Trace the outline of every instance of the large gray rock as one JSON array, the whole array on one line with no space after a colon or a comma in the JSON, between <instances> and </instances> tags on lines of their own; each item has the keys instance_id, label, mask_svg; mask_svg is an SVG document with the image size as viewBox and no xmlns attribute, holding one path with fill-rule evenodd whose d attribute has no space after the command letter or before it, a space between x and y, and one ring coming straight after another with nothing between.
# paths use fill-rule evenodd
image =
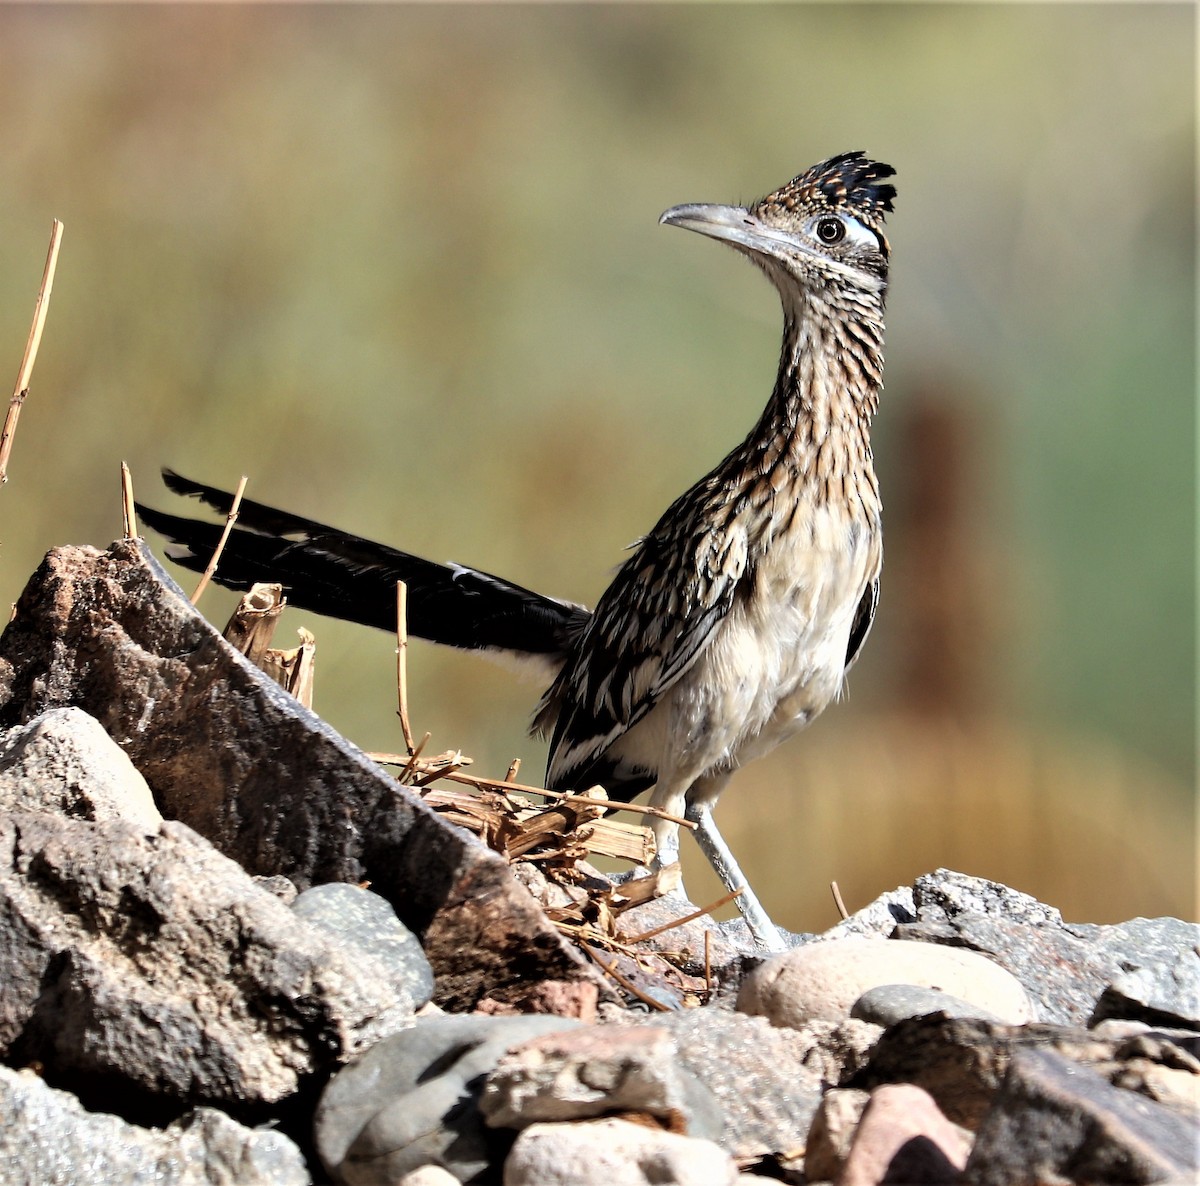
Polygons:
<instances>
[{"instance_id":1,"label":"large gray rock","mask_svg":"<svg viewBox=\"0 0 1200 1186\"><path fill-rule=\"evenodd\" d=\"M472 1008L482 997L502 1002L534 980L593 982L602 996L616 997L609 983L570 946L511 875L505 860L441 818L228 645L136 541L119 541L103 552L81 546L52 550L28 584L0 641L0 727L18 725L49 709L77 705L93 715L145 776L164 815L185 822L254 875L286 875L302 889L315 883L369 881L421 940L438 977L438 1001L449 1008Z\"/></svg>"},{"instance_id":2,"label":"large gray rock","mask_svg":"<svg viewBox=\"0 0 1200 1186\"><path fill-rule=\"evenodd\" d=\"M311 1181L299 1148L281 1133L246 1128L216 1109L200 1108L163 1129L140 1128L110 1114L88 1111L71 1094L51 1088L30 1071L17 1072L0 1065L0 1180L12 1186L52 1186L86 1182L92 1186L119 1183L123 1186L305 1186Z\"/></svg>"},{"instance_id":3,"label":"large gray rock","mask_svg":"<svg viewBox=\"0 0 1200 1186\"><path fill-rule=\"evenodd\" d=\"M1171 918L1137 919L1110 927L1098 928L1103 942L1111 949L1124 968L1106 987L1099 997L1093 1013L1092 1022L1108 1018L1124 1018L1144 1021L1152 1025L1181 1026L1200 1031L1200 927Z\"/></svg>"},{"instance_id":4,"label":"large gray rock","mask_svg":"<svg viewBox=\"0 0 1200 1186\"><path fill-rule=\"evenodd\" d=\"M124 751L112 741L98 721L77 707L50 709L24 725L0 732L0 808L47 811L79 819L99 821L122 819L154 831L162 821L149 788Z\"/></svg>"},{"instance_id":5,"label":"large gray rock","mask_svg":"<svg viewBox=\"0 0 1200 1186\"><path fill-rule=\"evenodd\" d=\"M158 1095L185 1102L270 1102L292 1094L305 1076L332 1069L407 1021L415 1004L410 994L369 959L350 958L323 933L309 926L184 824L167 822L155 833L124 822L93 823L36 812L12 811L0 819L0 1049L11 1061L40 1062L54 1083L75 1075L124 1114L138 1114L136 1100Z\"/></svg>"},{"instance_id":6,"label":"large gray rock","mask_svg":"<svg viewBox=\"0 0 1200 1186\"><path fill-rule=\"evenodd\" d=\"M913 889L916 922L897 924L893 937L966 948L991 957L1018 978L1034 1001L1039 1019L1069 1025L1085 1025L1104 1016L1125 1016L1200 1027L1200 995L1193 972L1200 969L1200 957L1193 955L1200 940L1200 927L1171 918L1139 919L1108 926L1063 923L1057 910L998 883L943 870L919 878ZM1123 976L1135 967L1149 970L1132 995L1150 992L1150 1001L1121 1005Z\"/></svg>"},{"instance_id":7,"label":"large gray rock","mask_svg":"<svg viewBox=\"0 0 1200 1186\"><path fill-rule=\"evenodd\" d=\"M380 1186L399 1182L406 1174L427 1164L442 1166L467 1183L482 1173L502 1152L503 1140L487 1128L477 1102L486 1076L510 1048L526 1039L580 1024L553 1016L493 1017L472 1015L421 1018L409 1029L377 1043L362 1058L336 1075L324 1091L315 1116L315 1142L321 1160L335 1181L352 1186Z\"/></svg>"}]
</instances>

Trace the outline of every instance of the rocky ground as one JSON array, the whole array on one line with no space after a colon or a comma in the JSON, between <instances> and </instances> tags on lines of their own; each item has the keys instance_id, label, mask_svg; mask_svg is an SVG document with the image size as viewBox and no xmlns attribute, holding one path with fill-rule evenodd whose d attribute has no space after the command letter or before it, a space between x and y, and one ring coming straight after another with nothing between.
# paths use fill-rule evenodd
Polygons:
<instances>
[{"instance_id":1,"label":"rocky ground","mask_svg":"<svg viewBox=\"0 0 1200 1186\"><path fill-rule=\"evenodd\" d=\"M626 942L610 951L576 946L545 914L546 878L533 862L513 866L419 800L224 644L133 541L103 551L61 548L34 575L0 644L0 1183L301 1183L712 1184L764 1178L789 1182L1014 1184L1196 1182L1200 1164L1200 927L1170 918L1101 926L1064 923L1055 909L1001 885L942 870L886 895L821 936L797 936L791 952L760 961L737 926L694 921L630 943L688 910L661 898L620 916Z\"/></svg>"}]
</instances>

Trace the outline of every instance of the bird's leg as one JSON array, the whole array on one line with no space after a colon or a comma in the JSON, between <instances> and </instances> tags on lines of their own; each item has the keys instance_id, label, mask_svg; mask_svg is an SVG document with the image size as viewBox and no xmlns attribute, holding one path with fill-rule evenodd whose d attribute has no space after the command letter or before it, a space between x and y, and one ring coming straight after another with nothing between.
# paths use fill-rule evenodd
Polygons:
<instances>
[{"instance_id":1,"label":"bird's leg","mask_svg":"<svg viewBox=\"0 0 1200 1186\"><path fill-rule=\"evenodd\" d=\"M747 881L731 851L716 827L710 805L702 800L687 803L685 817L697 825L695 834L697 842L718 876L729 891L742 890L735 901L755 943L769 952L787 951L787 946Z\"/></svg>"}]
</instances>

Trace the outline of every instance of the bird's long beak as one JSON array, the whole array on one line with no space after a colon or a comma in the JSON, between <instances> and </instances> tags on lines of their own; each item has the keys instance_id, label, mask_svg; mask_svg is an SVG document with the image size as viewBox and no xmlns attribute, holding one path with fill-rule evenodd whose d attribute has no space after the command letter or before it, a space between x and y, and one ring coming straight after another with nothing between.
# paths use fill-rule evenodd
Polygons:
<instances>
[{"instance_id":1,"label":"bird's long beak","mask_svg":"<svg viewBox=\"0 0 1200 1186\"><path fill-rule=\"evenodd\" d=\"M688 204L670 208L660 216L660 224L678 226L725 242L746 252L762 255L779 256L783 247L795 251L797 245L795 240L766 225L745 207L708 204Z\"/></svg>"}]
</instances>

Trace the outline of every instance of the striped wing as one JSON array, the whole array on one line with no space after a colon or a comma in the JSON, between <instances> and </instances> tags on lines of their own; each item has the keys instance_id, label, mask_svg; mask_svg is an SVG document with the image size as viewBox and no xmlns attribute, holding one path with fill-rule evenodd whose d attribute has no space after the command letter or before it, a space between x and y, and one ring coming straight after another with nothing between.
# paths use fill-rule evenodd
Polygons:
<instances>
[{"instance_id":1,"label":"striped wing","mask_svg":"<svg viewBox=\"0 0 1200 1186\"><path fill-rule=\"evenodd\" d=\"M629 769L610 751L616 741L643 718L699 657L733 604L747 570L747 538L743 531L678 533L662 530L663 525L677 520L670 510L653 533L642 540L601 598L578 646L539 707L537 725L546 726L553 720L547 778L551 787L583 787L602 782L614 797L632 797L654 782L656 771Z\"/></svg>"}]
</instances>

